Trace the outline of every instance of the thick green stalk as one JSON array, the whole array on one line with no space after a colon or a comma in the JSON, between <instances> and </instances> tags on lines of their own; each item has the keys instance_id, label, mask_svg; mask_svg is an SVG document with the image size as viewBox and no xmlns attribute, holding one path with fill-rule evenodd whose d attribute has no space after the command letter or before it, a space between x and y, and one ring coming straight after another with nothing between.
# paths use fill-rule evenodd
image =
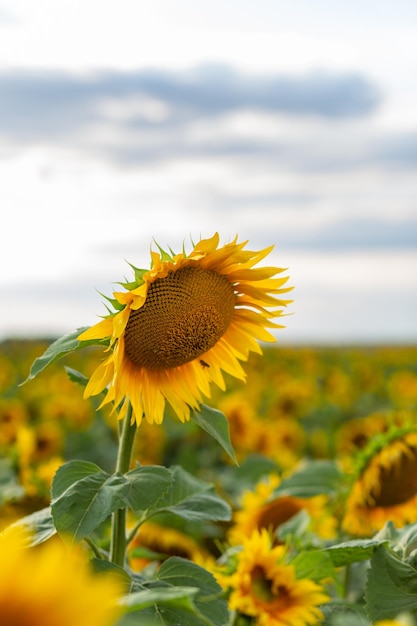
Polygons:
<instances>
[{"instance_id":1,"label":"thick green stalk","mask_svg":"<svg viewBox=\"0 0 417 626\"><path fill-rule=\"evenodd\" d=\"M123 420L120 432L118 454L116 466L116 473L124 474L129 470L132 452L136 431L136 420L131 425L132 412L132 408L130 404L126 416ZM125 559L126 545L126 509L124 508L114 512L112 516L111 542L110 559L112 562L123 567Z\"/></svg>"}]
</instances>

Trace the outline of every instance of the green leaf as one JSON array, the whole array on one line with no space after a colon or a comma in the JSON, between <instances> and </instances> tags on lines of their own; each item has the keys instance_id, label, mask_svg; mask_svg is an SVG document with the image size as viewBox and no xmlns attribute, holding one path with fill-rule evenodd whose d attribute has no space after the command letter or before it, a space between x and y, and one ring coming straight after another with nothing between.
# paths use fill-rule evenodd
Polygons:
<instances>
[{"instance_id":1,"label":"green leaf","mask_svg":"<svg viewBox=\"0 0 417 626\"><path fill-rule=\"evenodd\" d=\"M173 608L177 608L197 614L197 610L191 599L198 593L199 589L195 587L159 587L138 591L122 597L117 603L128 611L142 610L156 604Z\"/></svg>"},{"instance_id":2,"label":"green leaf","mask_svg":"<svg viewBox=\"0 0 417 626\"><path fill-rule=\"evenodd\" d=\"M375 549L370 562L370 567L365 592L365 610L372 621L395 618L399 614L403 612L417 612L417 570L406 562L402 561L382 545Z\"/></svg>"},{"instance_id":3,"label":"green leaf","mask_svg":"<svg viewBox=\"0 0 417 626\"><path fill-rule=\"evenodd\" d=\"M205 405L201 405L200 411L193 411L191 417L198 425L218 442L235 463L237 466L238 464L230 437L229 423L226 416L220 411Z\"/></svg>"},{"instance_id":4,"label":"green leaf","mask_svg":"<svg viewBox=\"0 0 417 626\"><path fill-rule=\"evenodd\" d=\"M161 500L153 511L168 511L178 516L187 520L202 521L212 520L221 521L228 521L231 517L231 508L224 500L217 495L212 484L196 478L184 470L177 466L171 469L173 481L171 490L167 494L165 500Z\"/></svg>"},{"instance_id":5,"label":"green leaf","mask_svg":"<svg viewBox=\"0 0 417 626\"><path fill-rule=\"evenodd\" d=\"M343 480L343 475L333 461L309 461L302 464L302 467L287 478L282 480L279 486L274 492L274 496L281 496L310 497L322 494L331 495L339 491Z\"/></svg>"},{"instance_id":6,"label":"green leaf","mask_svg":"<svg viewBox=\"0 0 417 626\"><path fill-rule=\"evenodd\" d=\"M89 327L82 327L60 338L51 344L49 346L41 357L38 357L33 363L28 376L21 384L22 385L33 379L47 367L55 361L73 352L88 346L95 345L104 345L106 342L102 340L96 340L80 341L76 338Z\"/></svg>"},{"instance_id":7,"label":"green leaf","mask_svg":"<svg viewBox=\"0 0 417 626\"><path fill-rule=\"evenodd\" d=\"M0 461L0 508L6 502L15 500L16 501L24 497L25 493L25 489L21 486L12 461L10 458L2 458Z\"/></svg>"},{"instance_id":8,"label":"green leaf","mask_svg":"<svg viewBox=\"0 0 417 626\"><path fill-rule=\"evenodd\" d=\"M78 371L74 369L67 366L66 365L65 370L70 380L84 387L88 384L89 380L87 377Z\"/></svg>"},{"instance_id":9,"label":"green leaf","mask_svg":"<svg viewBox=\"0 0 417 626\"><path fill-rule=\"evenodd\" d=\"M188 560L178 557L172 557L164 562L156 573L157 580L162 581L174 587L196 587L200 590L194 598L195 605L199 611L207 620L203 622L199 621L190 623L197 626L203 623L212 624L216 626L225 626L228 622L229 614L226 601L223 597L222 590L211 573ZM173 625L178 624L185 626L185 622L179 620L176 622L166 622Z\"/></svg>"},{"instance_id":10,"label":"green leaf","mask_svg":"<svg viewBox=\"0 0 417 626\"><path fill-rule=\"evenodd\" d=\"M118 579L125 591L125 593L128 593L132 586L132 579L124 568L105 559L97 558L92 558L90 561L93 571L98 574L111 574L117 581Z\"/></svg>"},{"instance_id":11,"label":"green leaf","mask_svg":"<svg viewBox=\"0 0 417 626\"><path fill-rule=\"evenodd\" d=\"M335 568L329 555L319 550L310 550L312 551L301 552L290 562L295 568L297 578L308 578L318 583L322 581L326 578L334 578L335 574Z\"/></svg>"},{"instance_id":12,"label":"green leaf","mask_svg":"<svg viewBox=\"0 0 417 626\"><path fill-rule=\"evenodd\" d=\"M59 469L54 479L52 487L52 513L56 528L59 533L69 536L75 541L80 541L106 520L111 513L118 509L126 506L127 494L129 490L129 484L123 475L117 474L110 475L102 470L96 464L80 461L71 461Z\"/></svg>"},{"instance_id":13,"label":"green leaf","mask_svg":"<svg viewBox=\"0 0 417 626\"><path fill-rule=\"evenodd\" d=\"M335 567L342 567L357 562L367 560L371 558L376 548L388 542L385 540L380 540L373 538L375 539L361 539L353 540L330 546L323 550L323 551L329 555Z\"/></svg>"},{"instance_id":14,"label":"green leaf","mask_svg":"<svg viewBox=\"0 0 417 626\"><path fill-rule=\"evenodd\" d=\"M170 470L161 466L141 466L128 472L125 477L129 485L129 489L127 497L127 504L135 513L140 514L149 509L153 511L166 502L166 497L169 496L173 483L173 477Z\"/></svg>"},{"instance_id":15,"label":"green leaf","mask_svg":"<svg viewBox=\"0 0 417 626\"><path fill-rule=\"evenodd\" d=\"M10 527L22 527L29 533L30 537L29 546L35 546L47 540L56 534L56 530L53 519L50 507L46 507L14 522Z\"/></svg>"},{"instance_id":16,"label":"green leaf","mask_svg":"<svg viewBox=\"0 0 417 626\"><path fill-rule=\"evenodd\" d=\"M349 602L339 601L337 602L330 602L320 607L323 613L325 618L323 626L372 626L364 614L362 607Z\"/></svg>"},{"instance_id":17,"label":"green leaf","mask_svg":"<svg viewBox=\"0 0 417 626\"><path fill-rule=\"evenodd\" d=\"M51 491L52 498L55 499L62 495L68 488L78 481L97 472L102 472L101 468L96 464L92 462L79 460L72 460L62 465L57 471L53 479Z\"/></svg>"}]
</instances>

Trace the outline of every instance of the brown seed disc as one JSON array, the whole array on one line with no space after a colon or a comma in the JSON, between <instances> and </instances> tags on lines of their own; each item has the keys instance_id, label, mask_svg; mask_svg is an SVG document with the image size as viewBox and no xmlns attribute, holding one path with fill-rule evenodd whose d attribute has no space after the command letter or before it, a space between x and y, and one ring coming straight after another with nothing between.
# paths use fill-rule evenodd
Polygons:
<instances>
[{"instance_id":1,"label":"brown seed disc","mask_svg":"<svg viewBox=\"0 0 417 626\"><path fill-rule=\"evenodd\" d=\"M417 494L417 460L416 451L412 450L413 454L410 456L403 454L398 462L391 468L381 468L379 480L381 485L381 489L376 495L371 492L371 496L374 502L372 506L381 507L393 506L404 503Z\"/></svg>"},{"instance_id":2,"label":"brown seed disc","mask_svg":"<svg viewBox=\"0 0 417 626\"><path fill-rule=\"evenodd\" d=\"M173 368L194 360L214 346L226 331L233 317L235 302L235 295L233 286L224 275L198 267L191 266L167 273L166 277L157 279L149 285L145 303L140 309L131 311L125 331L125 347L126 355L134 365L152 370L161 370Z\"/></svg>"}]
</instances>

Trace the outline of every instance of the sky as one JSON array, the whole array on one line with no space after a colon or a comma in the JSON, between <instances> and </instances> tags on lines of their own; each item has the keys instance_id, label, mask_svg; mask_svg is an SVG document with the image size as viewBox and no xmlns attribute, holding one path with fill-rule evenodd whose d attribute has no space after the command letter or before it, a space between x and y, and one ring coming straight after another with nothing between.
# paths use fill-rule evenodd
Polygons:
<instances>
[{"instance_id":1,"label":"sky","mask_svg":"<svg viewBox=\"0 0 417 626\"><path fill-rule=\"evenodd\" d=\"M417 343L417 4L414 0L380 1L280 0L154 0L150 3L139 0L0 0L0 203L2 231L0 250L0 338L60 335L94 323L106 312L102 294L110 295L131 272L128 263L146 268L155 241L163 247L191 250L192 242L219 232L222 244L238 236L251 250L275 245L267 264L288 268L294 298L277 338L281 343Z\"/></svg>"}]
</instances>

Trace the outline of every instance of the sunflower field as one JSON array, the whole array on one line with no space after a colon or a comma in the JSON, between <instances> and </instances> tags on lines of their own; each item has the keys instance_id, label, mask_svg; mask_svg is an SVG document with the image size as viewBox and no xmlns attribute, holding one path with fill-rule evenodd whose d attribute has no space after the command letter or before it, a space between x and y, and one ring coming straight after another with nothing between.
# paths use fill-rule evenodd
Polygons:
<instances>
[{"instance_id":1,"label":"sunflower field","mask_svg":"<svg viewBox=\"0 0 417 626\"><path fill-rule=\"evenodd\" d=\"M277 328L270 318L281 314L267 311L270 306L285 307L289 301L275 298L289 291L276 268L253 269L269 251L247 252L235 242L219 249L214 237L195 246L191 255L154 254L151 272L133 268L135 279L109 301L114 310L95 326L55 339L2 341L0 349L0 626L302 626L414 626L417 613L417 346L291 346L274 342L266 328ZM168 334L163 329L174 318Z\"/></svg>"},{"instance_id":2,"label":"sunflower field","mask_svg":"<svg viewBox=\"0 0 417 626\"><path fill-rule=\"evenodd\" d=\"M179 612L185 624L227 624L231 613L236 624L256 624L252 606L267 606L274 592L271 588L277 576L284 601L291 601L294 617L284 621L270 617L259 624L414 624L412 616L417 610L417 421L417 347L332 347L263 347L263 355L252 355L247 365L247 383L228 379L226 392L216 391L206 412L227 415L236 462L221 434L217 441L194 420L183 424L168 416L162 425L142 423L135 441L131 467L174 468L183 473L192 507L200 500L202 515L187 516L185 497L183 514L166 510L147 513L128 546L132 606L112 618L114 624L171 624ZM55 532L51 519L51 486L60 466L82 465L86 477L94 466L111 474L117 461L118 424L107 407L97 410L98 400L83 400L83 388L75 372L92 373L101 357L99 349L92 347L53 364L39 377L21 387L33 361L47 349L49 341L3 341L0 351L1 398L0 403L0 518L2 528L22 527L22 519L40 543L53 543ZM91 532L96 547L93 560L96 571L109 544L109 522L107 516ZM30 556L25 555L13 584L26 585L24 565ZM158 580L167 595L149 605ZM128 525L133 530L141 519L130 511ZM5 588L6 573L0 573L0 599ZM226 589L227 613L217 587ZM85 535L72 531L78 543ZM105 592L94 604L105 601Z\"/></svg>"}]
</instances>

